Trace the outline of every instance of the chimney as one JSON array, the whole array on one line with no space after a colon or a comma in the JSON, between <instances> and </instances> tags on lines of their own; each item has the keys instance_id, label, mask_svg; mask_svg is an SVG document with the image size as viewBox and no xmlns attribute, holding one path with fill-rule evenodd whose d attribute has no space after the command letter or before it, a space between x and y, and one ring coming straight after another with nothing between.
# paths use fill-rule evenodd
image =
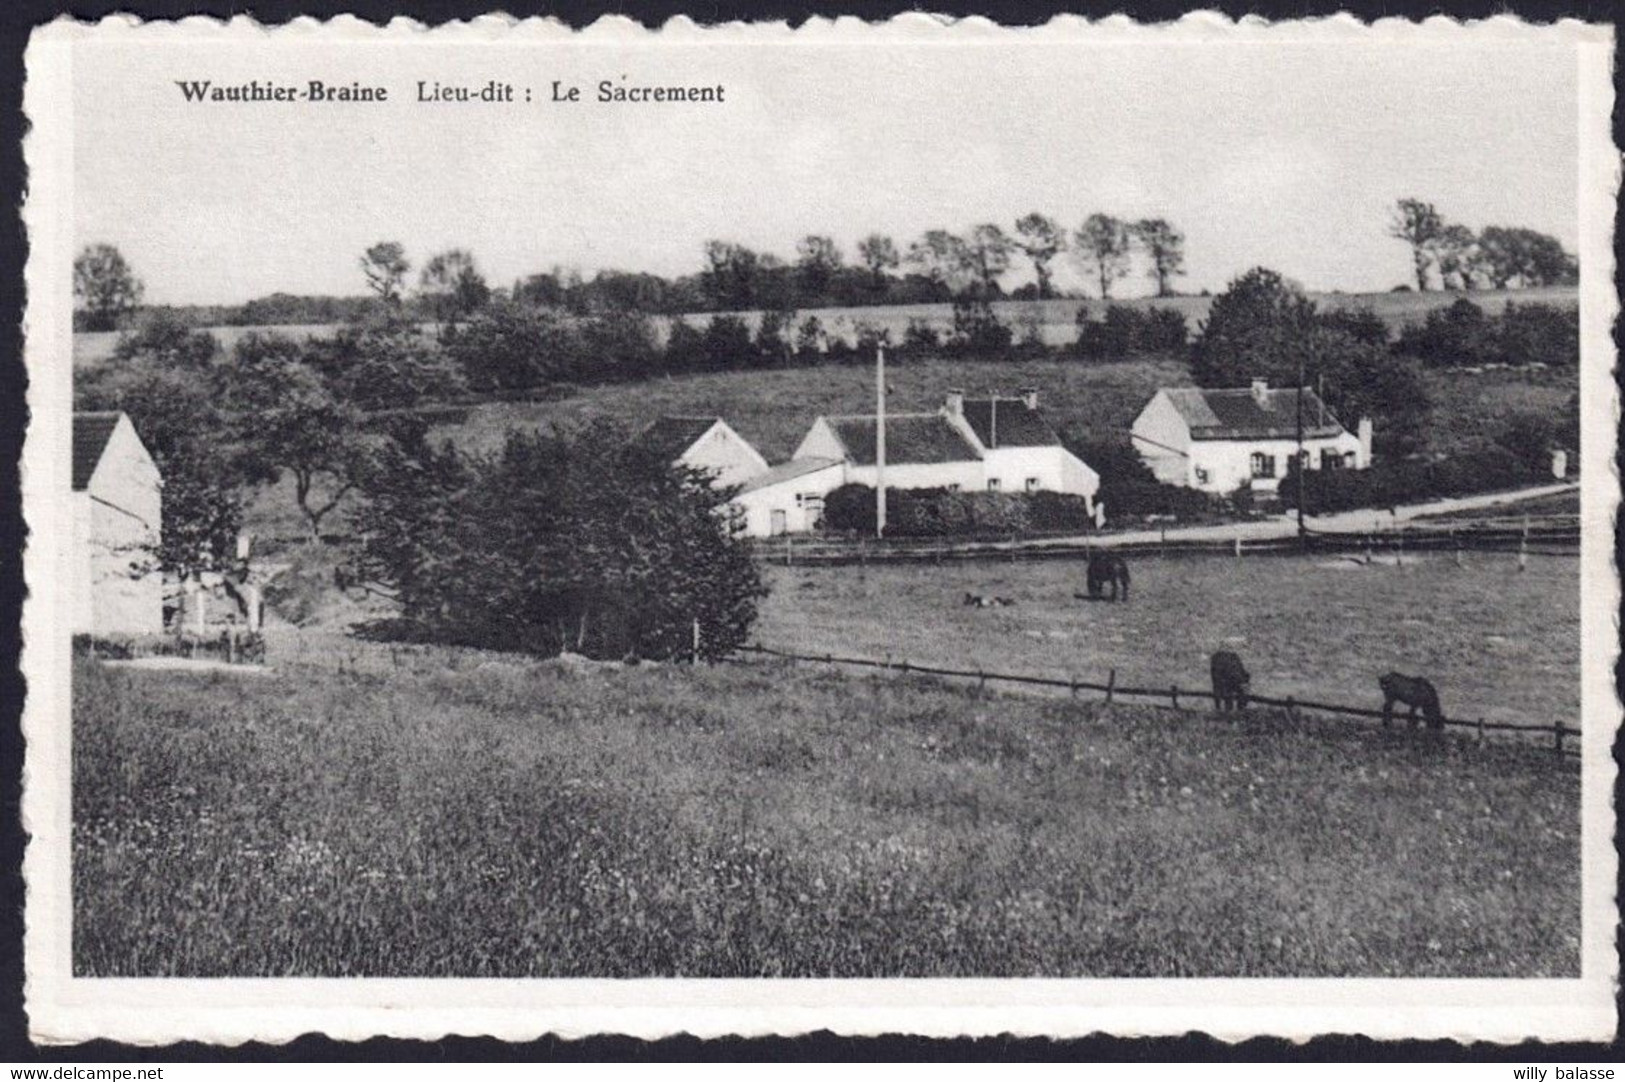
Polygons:
<instances>
[{"instance_id":1,"label":"chimney","mask_svg":"<svg viewBox=\"0 0 1625 1082\"><path fill-rule=\"evenodd\" d=\"M1357 435L1359 446L1356 456L1356 467L1361 469L1370 468L1372 461L1373 424L1370 417L1362 417L1359 421L1357 427Z\"/></svg>"},{"instance_id":2,"label":"chimney","mask_svg":"<svg viewBox=\"0 0 1625 1082\"><path fill-rule=\"evenodd\" d=\"M1027 409L1035 411L1039 408L1039 393L1036 387L1021 388L1020 396Z\"/></svg>"},{"instance_id":3,"label":"chimney","mask_svg":"<svg viewBox=\"0 0 1625 1082\"><path fill-rule=\"evenodd\" d=\"M952 387L947 393L944 407L946 414L952 417L963 417L964 393L962 389Z\"/></svg>"},{"instance_id":4,"label":"chimney","mask_svg":"<svg viewBox=\"0 0 1625 1082\"><path fill-rule=\"evenodd\" d=\"M1267 400L1268 390L1268 383L1266 379L1256 377L1252 380L1251 387L1252 396L1260 406L1264 405Z\"/></svg>"}]
</instances>

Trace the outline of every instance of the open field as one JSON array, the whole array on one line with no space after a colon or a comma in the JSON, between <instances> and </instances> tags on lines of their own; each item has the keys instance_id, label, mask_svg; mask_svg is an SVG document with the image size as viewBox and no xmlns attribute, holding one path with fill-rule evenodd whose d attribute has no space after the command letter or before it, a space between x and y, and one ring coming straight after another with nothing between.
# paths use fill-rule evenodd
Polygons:
<instances>
[{"instance_id":1,"label":"open field","mask_svg":"<svg viewBox=\"0 0 1625 1082\"><path fill-rule=\"evenodd\" d=\"M83 661L74 673L74 970L81 976L1460 976L1576 976L1579 962L1578 771L1552 754L1341 726L989 696L919 680L871 680L768 664L571 671L555 664L463 651L392 648L319 635L274 639L271 675L252 678L114 670Z\"/></svg>"},{"instance_id":2,"label":"open field","mask_svg":"<svg viewBox=\"0 0 1625 1082\"><path fill-rule=\"evenodd\" d=\"M1330 556L1192 556L1131 558L1132 600L1126 604L1079 602L1073 595L1084 591L1083 565L1067 561L769 569L773 589L753 636L762 644L798 653L847 655L1013 673L1103 681L1115 667L1119 684L1146 687L1207 688L1209 655L1217 649L1232 649L1246 661L1257 694L1381 708L1377 677L1390 670L1427 675L1438 687L1447 716L1512 723L1579 725L1579 582L1577 561L1569 557L1531 557L1527 571L1518 573L1514 555L1468 553L1460 570L1447 553L1407 557L1404 566L1364 565ZM965 593L1010 597L1009 608L979 609L961 604Z\"/></svg>"},{"instance_id":3,"label":"open field","mask_svg":"<svg viewBox=\"0 0 1625 1082\"><path fill-rule=\"evenodd\" d=\"M1079 308L1087 308L1093 318L1102 318L1108 303L1143 309L1170 309L1182 313L1193 336L1213 303L1211 296L1179 296L1166 298L1140 297L1109 301L1070 299L994 302L993 307L1000 320L1014 328L1018 342L1033 336L1050 346L1070 345L1077 339L1076 320ZM1465 295L1488 314L1498 315L1508 303L1545 303L1568 307L1577 305L1577 290L1573 287L1544 287L1536 289L1465 294L1440 292L1412 292L1364 294L1310 293L1311 297L1322 310L1368 307L1388 324L1393 335L1407 324L1421 322L1430 310L1448 306ZM889 330L893 342L901 342L911 320L919 320L943 330L952 328L952 304L940 303L849 308L807 309L796 312L798 321L815 315L829 334L854 342L858 327L864 324ZM681 316L692 324L705 325L710 315ZM760 313L739 313L754 325Z\"/></svg>"},{"instance_id":4,"label":"open field","mask_svg":"<svg viewBox=\"0 0 1625 1082\"><path fill-rule=\"evenodd\" d=\"M465 447L495 447L508 426L549 424L603 415L639 426L665 414L722 416L771 461L787 460L818 414L874 413L875 392L873 364L859 364L704 374L584 389L577 395L554 402L494 404L475 408L465 424L439 430ZM975 395L996 391L1010 396L1024 386L1038 387L1045 412L1059 429L1078 428L1089 431L1126 430L1160 384L1189 382L1183 359L1152 359L1098 363L1046 358L1004 361L931 359L888 364L888 410L899 412L936 410L951 386Z\"/></svg>"}]
</instances>

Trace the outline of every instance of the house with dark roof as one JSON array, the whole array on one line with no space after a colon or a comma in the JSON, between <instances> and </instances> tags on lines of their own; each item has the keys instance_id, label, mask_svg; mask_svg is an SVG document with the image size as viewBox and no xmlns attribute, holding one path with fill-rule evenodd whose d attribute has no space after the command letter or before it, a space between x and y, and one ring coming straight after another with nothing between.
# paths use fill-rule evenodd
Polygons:
<instances>
[{"instance_id":1,"label":"house with dark roof","mask_svg":"<svg viewBox=\"0 0 1625 1082\"><path fill-rule=\"evenodd\" d=\"M769 464L759 452L720 417L665 416L657 420L645 430L641 437L644 443L658 451L667 461L711 472L713 485L734 486L768 470Z\"/></svg>"},{"instance_id":2,"label":"house with dark roof","mask_svg":"<svg viewBox=\"0 0 1625 1082\"><path fill-rule=\"evenodd\" d=\"M71 480L73 523L72 552L72 629L77 633L155 633L163 631L163 579L156 565L156 549L161 534L162 484L159 472L128 416L121 412L80 412L73 415Z\"/></svg>"},{"instance_id":3,"label":"house with dark roof","mask_svg":"<svg viewBox=\"0 0 1625 1082\"><path fill-rule=\"evenodd\" d=\"M1160 481L1215 493L1231 493L1245 484L1258 491L1275 491L1299 447L1299 426L1301 422L1303 462L1308 469L1368 468L1371 461L1371 422L1362 418L1357 434L1349 432L1312 389L1271 389L1265 380L1255 380L1249 388L1160 388L1132 423L1131 438L1142 459Z\"/></svg>"},{"instance_id":4,"label":"house with dark roof","mask_svg":"<svg viewBox=\"0 0 1625 1082\"><path fill-rule=\"evenodd\" d=\"M1100 483L1097 473L1066 449L1038 406L1036 390L1018 396L968 399L959 391L950 391L940 409L927 412L888 413L885 419L885 482L888 488L946 488L966 491L1057 492L1080 495L1092 503ZM789 462L748 481L734 503L743 509L747 532L761 537L814 529L821 520L824 496L844 484L878 485L880 472L879 425L874 415L818 416Z\"/></svg>"}]
</instances>

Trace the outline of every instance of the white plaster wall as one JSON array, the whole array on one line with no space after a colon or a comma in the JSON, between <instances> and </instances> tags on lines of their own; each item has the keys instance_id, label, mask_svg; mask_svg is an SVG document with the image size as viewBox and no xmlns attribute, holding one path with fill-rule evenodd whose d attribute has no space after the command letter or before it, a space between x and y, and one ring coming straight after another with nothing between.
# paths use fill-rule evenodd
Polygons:
<instances>
[{"instance_id":1,"label":"white plaster wall","mask_svg":"<svg viewBox=\"0 0 1625 1082\"><path fill-rule=\"evenodd\" d=\"M76 495L76 539L82 555L76 557L89 589L88 623L76 625L76 629L101 633L155 633L163 631L163 584L154 553L160 536L162 505L161 484L158 471L126 417L116 426L85 491ZM76 602L76 620L85 617Z\"/></svg>"},{"instance_id":2,"label":"white plaster wall","mask_svg":"<svg viewBox=\"0 0 1625 1082\"><path fill-rule=\"evenodd\" d=\"M720 487L736 485L767 470L769 465L752 446L725 424L716 424L678 459L683 464L712 471L714 484Z\"/></svg>"},{"instance_id":3,"label":"white plaster wall","mask_svg":"<svg viewBox=\"0 0 1625 1082\"><path fill-rule=\"evenodd\" d=\"M1208 492L1230 493L1249 480L1255 491L1276 491L1298 446L1295 439L1248 441L1192 441L1189 462L1190 467L1188 485ZM1310 469L1319 469L1321 450L1331 448L1340 454L1359 451L1358 439L1351 434L1345 433L1333 438L1305 439L1303 447L1310 457ZM1274 456L1276 463L1274 478L1254 479L1251 470L1251 455L1260 452ZM1195 470L1199 468L1208 470L1208 480L1198 483Z\"/></svg>"},{"instance_id":4,"label":"white plaster wall","mask_svg":"<svg viewBox=\"0 0 1625 1082\"><path fill-rule=\"evenodd\" d=\"M1131 427L1134 447L1159 481L1186 486L1195 485L1189 454L1192 443L1186 423L1166 395L1159 391L1136 418Z\"/></svg>"},{"instance_id":5,"label":"white plaster wall","mask_svg":"<svg viewBox=\"0 0 1625 1082\"><path fill-rule=\"evenodd\" d=\"M786 533L805 533L814 528L812 509L797 501L797 496L815 495L822 498L845 482L844 462L832 466L737 495L731 503L742 512L745 534L754 537L773 537L773 510L784 511Z\"/></svg>"}]
</instances>

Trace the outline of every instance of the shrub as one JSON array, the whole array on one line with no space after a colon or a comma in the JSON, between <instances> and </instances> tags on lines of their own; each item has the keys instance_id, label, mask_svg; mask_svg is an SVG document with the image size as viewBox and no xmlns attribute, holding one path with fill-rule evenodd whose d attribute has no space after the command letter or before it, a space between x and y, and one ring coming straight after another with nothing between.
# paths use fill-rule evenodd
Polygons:
<instances>
[{"instance_id":1,"label":"shrub","mask_svg":"<svg viewBox=\"0 0 1625 1082\"><path fill-rule=\"evenodd\" d=\"M1074 349L1082 357L1093 360L1138 355L1179 353L1187 349L1188 329L1183 315L1171 308L1145 309L1113 304L1108 307L1102 320L1091 319L1088 306L1079 306L1076 319L1078 336Z\"/></svg>"},{"instance_id":2,"label":"shrub","mask_svg":"<svg viewBox=\"0 0 1625 1082\"><path fill-rule=\"evenodd\" d=\"M1196 519L1212 513L1214 500L1206 494L1194 489L1160 482L1130 445L1122 441L1072 437L1067 440L1067 447L1101 476L1101 486L1096 498L1103 503L1108 521L1154 515L1184 519Z\"/></svg>"},{"instance_id":3,"label":"shrub","mask_svg":"<svg viewBox=\"0 0 1625 1082\"><path fill-rule=\"evenodd\" d=\"M1304 508L1310 515L1365 508L1385 508L1397 505L1520 487L1540 480L1549 465L1543 457L1537 462L1502 447L1491 446L1468 455L1433 462L1405 461L1378 464L1364 470L1310 470ZM1299 476L1295 462L1289 462L1287 475L1282 479L1278 492L1284 507L1298 507Z\"/></svg>"}]
</instances>

